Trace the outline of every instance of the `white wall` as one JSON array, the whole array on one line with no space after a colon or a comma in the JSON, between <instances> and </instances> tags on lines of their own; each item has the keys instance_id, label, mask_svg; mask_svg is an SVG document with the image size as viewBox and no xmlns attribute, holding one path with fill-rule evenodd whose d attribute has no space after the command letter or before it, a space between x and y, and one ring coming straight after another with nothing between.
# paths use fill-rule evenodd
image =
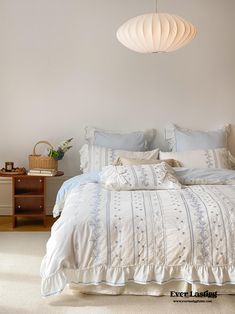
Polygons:
<instances>
[{"instance_id":1,"label":"white wall","mask_svg":"<svg viewBox=\"0 0 235 314\"><path fill-rule=\"evenodd\" d=\"M46 139L55 144L69 137L74 137L74 148L60 165L67 175L73 175L79 172L78 149L83 142L84 126L90 125L117 130L136 130L154 127L161 131L169 121L188 127L207 129L216 128L228 122L233 124L232 144L231 149L235 152L234 136L235 114L235 39L234 32L235 10L235 0L201 0L161 0L160 10L180 15L195 24L198 29L198 36L190 45L176 52L158 55L143 55L132 52L120 45L115 36L116 29L128 18L154 10L154 0L92 0L0 0L0 167L7 160L13 160L19 165L27 165L27 157L36 141Z\"/></svg>"}]
</instances>

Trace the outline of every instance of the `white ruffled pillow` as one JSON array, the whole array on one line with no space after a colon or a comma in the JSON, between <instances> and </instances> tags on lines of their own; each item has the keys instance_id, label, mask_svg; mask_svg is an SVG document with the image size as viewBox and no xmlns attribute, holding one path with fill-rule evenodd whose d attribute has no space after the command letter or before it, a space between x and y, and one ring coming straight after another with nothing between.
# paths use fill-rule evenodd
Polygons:
<instances>
[{"instance_id":1,"label":"white ruffled pillow","mask_svg":"<svg viewBox=\"0 0 235 314\"><path fill-rule=\"evenodd\" d=\"M143 165L121 166L110 166L104 167L100 175L100 180L104 187L111 190L150 190L181 189L182 187L178 180L174 175L174 171L169 165L164 162L154 165Z\"/></svg>"},{"instance_id":2,"label":"white ruffled pillow","mask_svg":"<svg viewBox=\"0 0 235 314\"><path fill-rule=\"evenodd\" d=\"M101 171L103 167L110 165L114 162L120 157L123 157L139 159L158 159L159 149L156 149L151 151L137 152L121 150L116 150L109 148L94 145L84 144L80 150L80 154L81 170L85 173L93 171Z\"/></svg>"},{"instance_id":3,"label":"white ruffled pillow","mask_svg":"<svg viewBox=\"0 0 235 314\"><path fill-rule=\"evenodd\" d=\"M163 161L166 159L174 159L178 161L182 167L191 168L213 168L232 169L230 154L228 150L221 148L223 149L205 150L197 150L181 152L160 152L159 159Z\"/></svg>"},{"instance_id":4,"label":"white ruffled pillow","mask_svg":"<svg viewBox=\"0 0 235 314\"><path fill-rule=\"evenodd\" d=\"M229 152L228 152L230 164L231 165L231 169L235 170L235 157Z\"/></svg>"}]
</instances>

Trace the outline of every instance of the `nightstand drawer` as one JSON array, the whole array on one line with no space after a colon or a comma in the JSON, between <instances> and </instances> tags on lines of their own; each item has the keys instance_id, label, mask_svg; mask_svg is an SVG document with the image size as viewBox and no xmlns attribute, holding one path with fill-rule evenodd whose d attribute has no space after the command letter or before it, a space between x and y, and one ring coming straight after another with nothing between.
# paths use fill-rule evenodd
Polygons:
<instances>
[{"instance_id":1,"label":"nightstand drawer","mask_svg":"<svg viewBox=\"0 0 235 314\"><path fill-rule=\"evenodd\" d=\"M43 194L44 192L44 178L42 177L29 177L25 176L23 177L15 178L15 194L21 195L30 193L31 194Z\"/></svg>"}]
</instances>

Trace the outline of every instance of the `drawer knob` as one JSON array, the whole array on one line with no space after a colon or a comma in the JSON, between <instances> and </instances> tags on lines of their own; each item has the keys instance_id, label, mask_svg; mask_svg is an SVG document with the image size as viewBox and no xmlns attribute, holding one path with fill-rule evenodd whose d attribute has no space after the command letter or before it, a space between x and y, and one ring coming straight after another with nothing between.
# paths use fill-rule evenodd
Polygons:
<instances>
[{"instance_id":1,"label":"drawer knob","mask_svg":"<svg viewBox=\"0 0 235 314\"><path fill-rule=\"evenodd\" d=\"M42 180L42 179L40 179L39 181L41 184Z\"/></svg>"},{"instance_id":2,"label":"drawer knob","mask_svg":"<svg viewBox=\"0 0 235 314\"><path fill-rule=\"evenodd\" d=\"M21 208L20 204L19 206L18 204L18 208Z\"/></svg>"},{"instance_id":3,"label":"drawer knob","mask_svg":"<svg viewBox=\"0 0 235 314\"><path fill-rule=\"evenodd\" d=\"M21 182L21 180L19 179L16 181Z\"/></svg>"}]
</instances>

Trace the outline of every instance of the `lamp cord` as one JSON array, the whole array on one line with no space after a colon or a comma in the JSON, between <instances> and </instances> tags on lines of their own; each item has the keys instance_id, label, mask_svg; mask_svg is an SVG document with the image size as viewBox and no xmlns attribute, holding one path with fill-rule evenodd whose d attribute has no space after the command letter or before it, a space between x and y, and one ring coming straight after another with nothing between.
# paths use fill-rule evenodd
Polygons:
<instances>
[{"instance_id":1,"label":"lamp cord","mask_svg":"<svg viewBox=\"0 0 235 314\"><path fill-rule=\"evenodd\" d=\"M158 0L156 0L156 13L158 13Z\"/></svg>"}]
</instances>

